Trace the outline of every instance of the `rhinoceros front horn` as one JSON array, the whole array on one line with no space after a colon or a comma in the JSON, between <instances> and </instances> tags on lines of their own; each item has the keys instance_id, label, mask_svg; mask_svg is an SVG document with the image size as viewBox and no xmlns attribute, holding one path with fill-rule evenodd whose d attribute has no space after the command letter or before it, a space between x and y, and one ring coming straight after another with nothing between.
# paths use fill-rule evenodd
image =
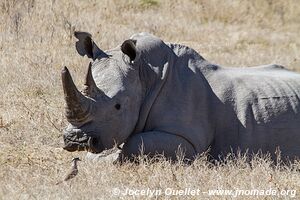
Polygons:
<instances>
[{"instance_id":1,"label":"rhinoceros front horn","mask_svg":"<svg viewBox=\"0 0 300 200\"><path fill-rule=\"evenodd\" d=\"M65 68L62 71L62 80L64 95L66 103L66 115L67 119L70 123L74 125L79 124L84 121L89 115L89 111L90 103L89 99L79 92L74 83L67 67L63 67Z\"/></svg>"}]
</instances>

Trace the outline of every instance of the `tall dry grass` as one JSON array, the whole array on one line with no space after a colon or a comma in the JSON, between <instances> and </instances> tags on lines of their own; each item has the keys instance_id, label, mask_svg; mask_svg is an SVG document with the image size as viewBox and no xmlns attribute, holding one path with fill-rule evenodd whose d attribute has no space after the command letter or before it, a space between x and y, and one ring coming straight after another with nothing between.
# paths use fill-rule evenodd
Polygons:
<instances>
[{"instance_id":1,"label":"tall dry grass","mask_svg":"<svg viewBox=\"0 0 300 200\"><path fill-rule=\"evenodd\" d=\"M105 0L75 1L15 0L0 0L0 84L1 88L0 109L0 199L95 199L118 198L112 195L112 188L158 188L162 189L169 188L181 189L189 187L207 191L211 189L267 189L271 187L275 189L292 189L300 191L299 162L290 167L273 165L270 160L257 157L251 162L245 162L244 158L231 159L226 163L212 165L202 157L189 167L179 163L173 164L163 161L152 164L146 163L139 165L128 164L121 166L114 165L109 161L104 160L97 163L91 163L85 160L79 164L79 175L69 183L56 186L55 184L67 170L70 161L73 156L85 157L84 153L70 153L62 150L62 130L67 123L63 115L63 101L60 76L60 69L65 65L69 66L77 83L81 84L87 68L88 59L79 57L75 50L72 34L74 30L90 31L101 48L106 49L114 47L134 33L144 31L152 33L168 41L185 44L195 49L212 62L227 66L247 66L271 63L276 63L284 65L291 69L300 71L300 9L298 0L254 0L250 1L235 0L231 1L212 0L208 1L200 0L173 1L169 0ZM211 198L222 199L231 199L231 196L208 196L202 193L201 196L182 196L187 199ZM160 199L169 199L180 198L179 196L159 196ZM240 199L252 199L252 196L241 196ZM266 199L276 198L271 196L265 196Z\"/></svg>"}]
</instances>

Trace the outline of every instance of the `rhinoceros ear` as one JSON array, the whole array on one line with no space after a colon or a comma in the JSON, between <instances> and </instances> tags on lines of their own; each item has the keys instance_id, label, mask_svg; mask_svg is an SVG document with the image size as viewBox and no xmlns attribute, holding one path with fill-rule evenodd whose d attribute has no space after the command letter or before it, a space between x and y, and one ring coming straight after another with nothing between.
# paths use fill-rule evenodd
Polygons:
<instances>
[{"instance_id":1,"label":"rhinoceros ear","mask_svg":"<svg viewBox=\"0 0 300 200\"><path fill-rule=\"evenodd\" d=\"M137 55L136 42L136 40L129 39L129 40L124 41L122 45L121 46L121 51L129 57L131 62L134 61Z\"/></svg>"},{"instance_id":2,"label":"rhinoceros ear","mask_svg":"<svg viewBox=\"0 0 300 200\"><path fill-rule=\"evenodd\" d=\"M74 32L74 36L79 40L76 43L76 49L78 53L82 56L84 56L86 55L94 60L98 58L105 57L109 56L106 54L101 50L98 47L94 42L90 33L84 32Z\"/></svg>"}]
</instances>

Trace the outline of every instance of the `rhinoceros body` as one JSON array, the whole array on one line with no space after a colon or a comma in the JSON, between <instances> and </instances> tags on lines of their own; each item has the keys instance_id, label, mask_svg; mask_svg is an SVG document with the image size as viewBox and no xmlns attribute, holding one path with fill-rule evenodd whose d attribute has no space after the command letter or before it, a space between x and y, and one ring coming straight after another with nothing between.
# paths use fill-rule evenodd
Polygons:
<instances>
[{"instance_id":1,"label":"rhinoceros body","mask_svg":"<svg viewBox=\"0 0 300 200\"><path fill-rule=\"evenodd\" d=\"M277 148L281 150L281 155L293 158L300 156L300 75L277 65L271 65L247 68L227 68L212 64L207 61L191 48L182 45L165 43L157 37L146 33L136 34L116 48L108 51L102 51L96 45L89 34L80 32L75 34L79 40L76 45L77 51L82 55L86 55L94 60L90 65L83 94L77 90L66 67L62 72L64 89L67 106L67 118L70 124L65 131L64 137L66 151L87 150L93 153L99 153L106 149L112 148L114 144L118 145L124 143L120 158L130 158L140 153L142 148L143 153L153 155L158 153L174 159L179 148L184 151L186 158L191 158L209 149L213 158L238 150L254 152L260 151L274 154Z\"/></svg>"}]
</instances>

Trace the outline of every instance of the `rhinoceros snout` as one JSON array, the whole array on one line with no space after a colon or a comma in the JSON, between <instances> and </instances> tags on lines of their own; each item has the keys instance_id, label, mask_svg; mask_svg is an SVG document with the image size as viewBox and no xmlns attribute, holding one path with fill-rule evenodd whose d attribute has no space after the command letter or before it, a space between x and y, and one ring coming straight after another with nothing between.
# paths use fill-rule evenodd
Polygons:
<instances>
[{"instance_id":1,"label":"rhinoceros snout","mask_svg":"<svg viewBox=\"0 0 300 200\"><path fill-rule=\"evenodd\" d=\"M64 140L64 144L65 144L63 148L64 149L68 151L82 151L87 149L88 147L88 143L89 137L83 132L79 129L69 129L64 130L63 138Z\"/></svg>"},{"instance_id":2,"label":"rhinoceros snout","mask_svg":"<svg viewBox=\"0 0 300 200\"><path fill-rule=\"evenodd\" d=\"M63 136L64 140L64 144L65 144L63 148L64 149L71 152L76 151L86 151L84 150L94 153L99 153L103 151L104 149L101 140L96 137L89 135L85 133L78 129L76 129L70 132L66 130Z\"/></svg>"},{"instance_id":3,"label":"rhinoceros snout","mask_svg":"<svg viewBox=\"0 0 300 200\"><path fill-rule=\"evenodd\" d=\"M63 149L71 152L76 151L83 151L87 149L89 147L85 144L75 143L70 143L70 142L66 144L65 145L63 148Z\"/></svg>"}]
</instances>

